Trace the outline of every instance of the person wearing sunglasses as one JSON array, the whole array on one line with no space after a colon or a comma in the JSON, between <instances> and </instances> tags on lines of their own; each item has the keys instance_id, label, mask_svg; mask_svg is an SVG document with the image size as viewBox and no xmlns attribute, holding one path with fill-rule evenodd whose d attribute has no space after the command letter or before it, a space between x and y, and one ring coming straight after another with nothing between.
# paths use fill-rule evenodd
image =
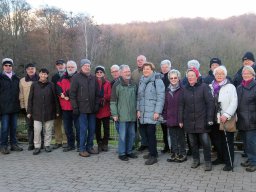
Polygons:
<instances>
[{"instance_id":1,"label":"person wearing sunglasses","mask_svg":"<svg viewBox=\"0 0 256 192\"><path fill-rule=\"evenodd\" d=\"M14 64L12 59L8 58L4 58L2 61L2 72L0 75L0 102L1 124L1 148L2 154L9 154L11 149L11 151L22 151L23 149L17 145L16 132L17 126L18 112L20 111L19 92L19 79L13 71L13 66ZM8 144L8 136L10 133L10 144L11 146L9 151Z\"/></svg>"}]
</instances>

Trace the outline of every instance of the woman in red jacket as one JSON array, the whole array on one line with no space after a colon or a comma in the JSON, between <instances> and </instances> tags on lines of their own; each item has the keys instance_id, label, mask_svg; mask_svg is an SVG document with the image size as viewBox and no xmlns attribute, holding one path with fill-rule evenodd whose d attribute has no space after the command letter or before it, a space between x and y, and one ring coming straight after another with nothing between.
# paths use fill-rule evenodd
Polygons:
<instances>
[{"instance_id":1,"label":"woman in red jacket","mask_svg":"<svg viewBox=\"0 0 256 192\"><path fill-rule=\"evenodd\" d=\"M104 151L108 151L108 144L110 129L109 130L110 122L110 114L111 116L110 109L110 104L111 88L111 84L105 77L105 68L102 66L97 66L95 70L96 77L99 85L99 91L101 99L100 100L100 108L97 114L96 115L96 129L95 134L96 132L96 138L98 146L98 150L99 152ZM103 124L104 135L102 138L101 131L101 124Z\"/></svg>"}]
</instances>

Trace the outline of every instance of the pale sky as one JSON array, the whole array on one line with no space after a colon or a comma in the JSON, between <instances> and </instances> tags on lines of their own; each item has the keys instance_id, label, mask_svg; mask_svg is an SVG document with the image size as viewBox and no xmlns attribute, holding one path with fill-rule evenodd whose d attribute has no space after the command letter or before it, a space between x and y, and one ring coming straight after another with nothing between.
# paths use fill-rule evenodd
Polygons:
<instances>
[{"instance_id":1,"label":"pale sky","mask_svg":"<svg viewBox=\"0 0 256 192\"><path fill-rule=\"evenodd\" d=\"M50 6L54 6L62 9L68 12L73 12L73 14L80 13L88 14L91 18L93 16L95 22L99 24L108 24L123 23L121 24L137 21L137 22L146 21L148 22L166 20L174 18L187 17L192 18L199 17L208 18L212 17L222 19L232 16L236 16L248 13L252 13L256 14L256 0L186 0L26 0L33 8L40 8L40 6L47 4Z\"/></svg>"}]
</instances>

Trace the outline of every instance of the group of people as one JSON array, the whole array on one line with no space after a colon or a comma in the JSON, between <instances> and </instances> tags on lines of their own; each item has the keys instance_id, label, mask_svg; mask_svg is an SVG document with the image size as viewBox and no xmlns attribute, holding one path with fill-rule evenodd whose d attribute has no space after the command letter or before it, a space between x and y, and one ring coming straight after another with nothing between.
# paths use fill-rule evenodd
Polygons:
<instances>
[{"instance_id":1,"label":"group of people","mask_svg":"<svg viewBox=\"0 0 256 192\"><path fill-rule=\"evenodd\" d=\"M12 151L23 151L21 147L17 145L16 133L17 123L17 115L21 108L26 115L28 128L28 137L29 145L28 150L34 150L33 155L38 155L43 148L47 153L52 151L51 143L53 127L54 128L56 143L53 148L61 147L66 136L67 144L62 151L66 152L77 149L81 157L88 157L92 154L97 154L102 151L108 151L108 144L110 128L110 117L113 118L118 136L118 156L120 160L127 161L131 158L137 158L137 154L133 151L136 136L139 132L141 144L137 151L143 151L148 149L148 153L143 156L146 165L156 164L158 156L156 134L156 126L158 122L162 126L164 146L163 153L170 152L169 162L183 162L187 160L186 143L186 138L193 157L191 168L197 168L200 164L199 149L202 145L205 164L205 171L212 171L212 165L224 164L223 171L233 171L234 153L234 134L238 128L243 140L247 160L240 165L250 172L256 171L256 84L255 75L256 67L254 56L251 52L246 52L242 58L243 65L235 75L233 79L228 76L227 70L219 58L211 58L209 74L203 77L200 72L200 63L196 60L188 61L186 75L182 80L180 71L172 68L170 60L163 60L160 64L161 72L156 72L155 65L147 61L145 55L138 55L137 60L137 68L132 72L128 65L113 65L110 69L113 78L111 82L107 79L104 66L97 66L93 74L91 70L91 61L83 58L80 63L81 69L78 73L76 62L72 61L56 60L56 67L58 71L53 77L52 82L48 80L49 70L42 68L37 76L35 65L31 63L26 65L26 76L20 80L12 70L14 64L12 59L6 58L2 60L3 71L0 75L0 101L1 123L1 149L3 154L8 154ZM211 157L212 145L217 152L217 159L212 162ZM61 127L63 121L65 136L62 136ZM96 136L97 148L93 145L94 135ZM10 151L8 145L8 134L10 141ZM58 135L64 138L58 140Z\"/></svg>"}]
</instances>

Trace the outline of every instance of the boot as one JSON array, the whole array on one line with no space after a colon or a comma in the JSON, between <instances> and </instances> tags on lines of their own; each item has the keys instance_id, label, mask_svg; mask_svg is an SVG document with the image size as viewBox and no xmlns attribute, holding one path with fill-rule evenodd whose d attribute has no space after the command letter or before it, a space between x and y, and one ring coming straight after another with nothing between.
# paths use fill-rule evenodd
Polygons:
<instances>
[{"instance_id":1,"label":"boot","mask_svg":"<svg viewBox=\"0 0 256 192\"><path fill-rule=\"evenodd\" d=\"M211 161L207 162L209 161L205 162L205 171L211 171L212 169L212 165Z\"/></svg>"},{"instance_id":2,"label":"boot","mask_svg":"<svg viewBox=\"0 0 256 192\"><path fill-rule=\"evenodd\" d=\"M193 161L191 165L191 168L197 168L200 164L200 160L198 159L193 159Z\"/></svg>"}]
</instances>

